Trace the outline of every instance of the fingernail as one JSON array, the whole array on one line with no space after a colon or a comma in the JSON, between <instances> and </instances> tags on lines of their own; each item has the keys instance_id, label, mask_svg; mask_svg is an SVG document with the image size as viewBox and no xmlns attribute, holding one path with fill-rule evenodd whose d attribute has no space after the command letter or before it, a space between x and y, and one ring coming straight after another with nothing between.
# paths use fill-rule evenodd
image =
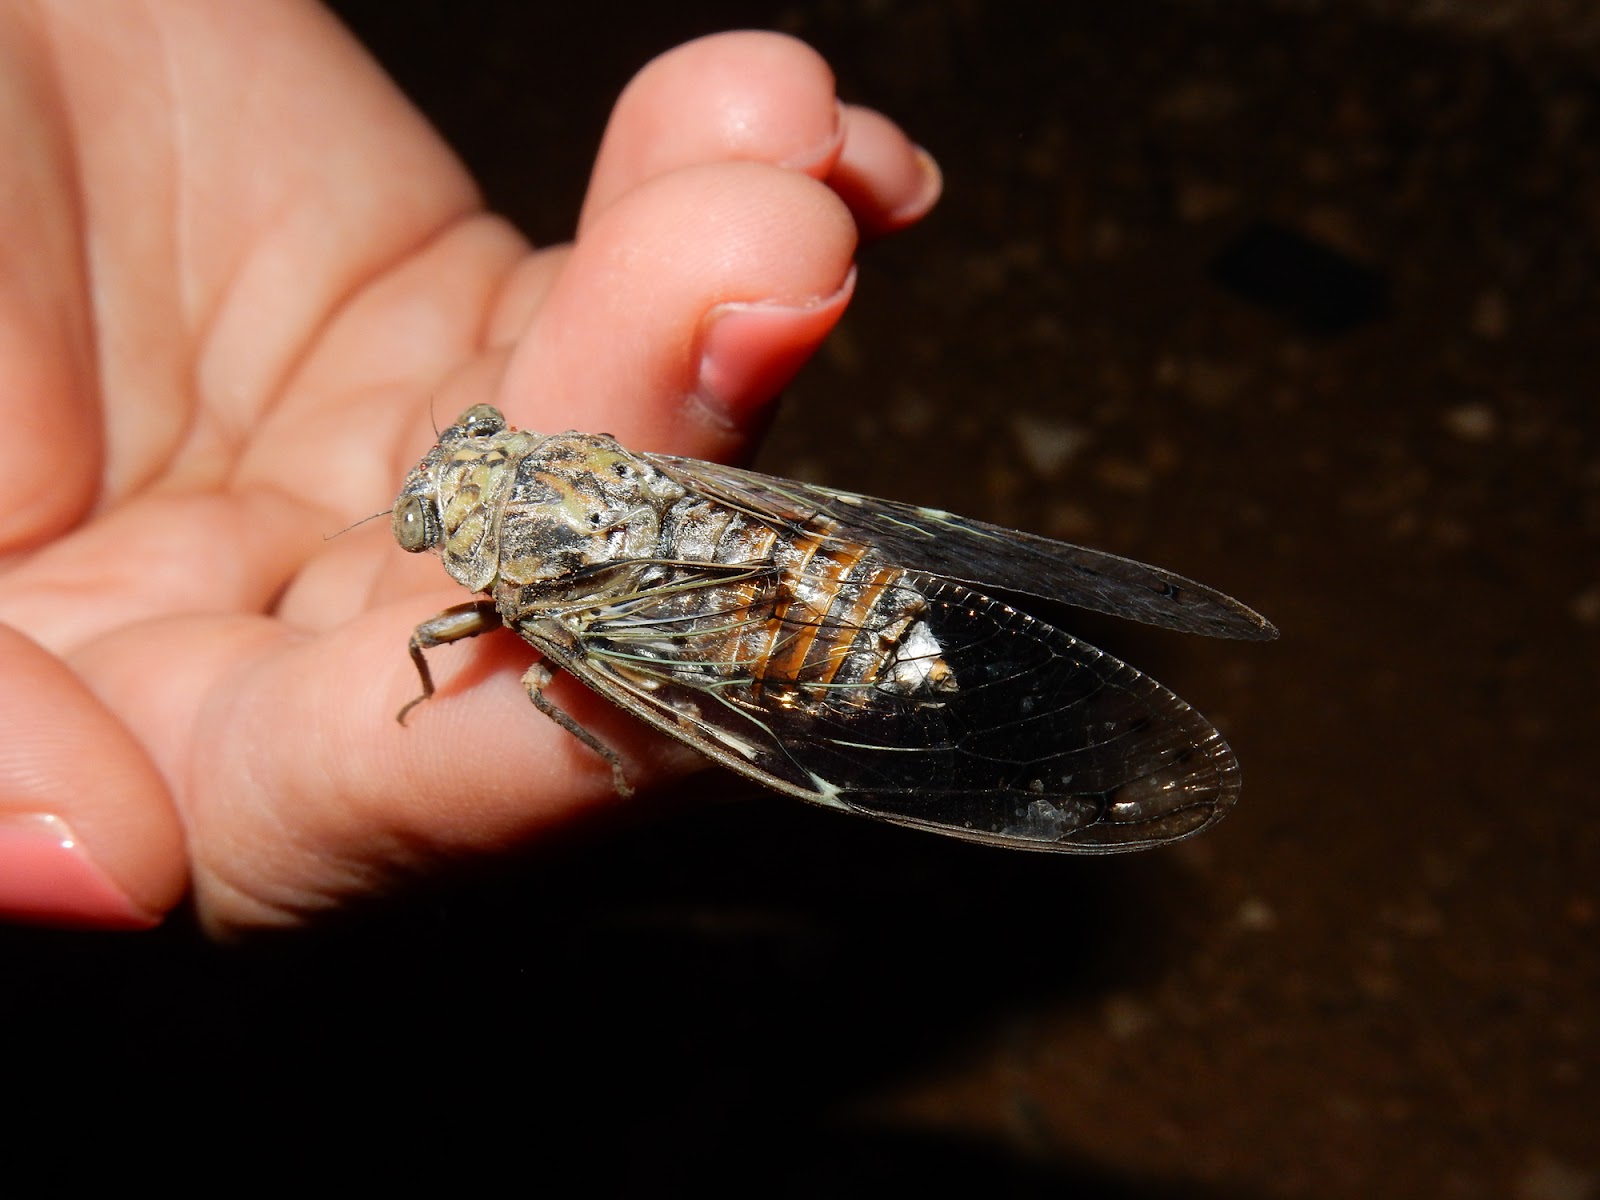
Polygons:
<instances>
[{"instance_id":1,"label":"fingernail","mask_svg":"<svg viewBox=\"0 0 1600 1200\"><path fill-rule=\"evenodd\" d=\"M845 130L842 105L835 99L834 108L834 124L828 136L819 144L784 158L776 164L783 168L793 170L819 178L826 176L837 160L845 142Z\"/></svg>"},{"instance_id":2,"label":"fingernail","mask_svg":"<svg viewBox=\"0 0 1600 1200\"><path fill-rule=\"evenodd\" d=\"M739 425L741 415L771 399L796 373L838 321L850 299L857 275L853 265L840 288L831 295L803 304L737 302L719 305L708 312L702 341L696 396L714 418L726 424Z\"/></svg>"},{"instance_id":3,"label":"fingernail","mask_svg":"<svg viewBox=\"0 0 1600 1200\"><path fill-rule=\"evenodd\" d=\"M934 206L942 192L942 175L937 163L929 153L920 147L913 147L911 153L895 161L895 173L880 176L856 173L843 168L830 179L830 183L849 206L865 236L875 238L896 232L918 221ZM890 193L908 195L907 199L892 209L880 210L881 196Z\"/></svg>"},{"instance_id":4,"label":"fingernail","mask_svg":"<svg viewBox=\"0 0 1600 1200\"><path fill-rule=\"evenodd\" d=\"M0 918L22 923L113 930L147 929L159 924L160 916L140 909L91 859L66 822L51 814L0 814Z\"/></svg>"},{"instance_id":5,"label":"fingernail","mask_svg":"<svg viewBox=\"0 0 1600 1200\"><path fill-rule=\"evenodd\" d=\"M941 196L943 184L942 173L937 162L929 152L916 145L913 149L916 168L920 178L920 186L914 197L887 215L886 223L896 229L912 223L927 213Z\"/></svg>"}]
</instances>

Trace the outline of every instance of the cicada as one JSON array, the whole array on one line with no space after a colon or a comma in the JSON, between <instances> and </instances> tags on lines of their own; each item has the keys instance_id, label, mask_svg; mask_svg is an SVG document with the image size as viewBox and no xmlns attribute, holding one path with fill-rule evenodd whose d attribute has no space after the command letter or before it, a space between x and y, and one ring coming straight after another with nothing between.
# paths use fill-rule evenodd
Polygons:
<instances>
[{"instance_id":1,"label":"cicada","mask_svg":"<svg viewBox=\"0 0 1600 1200\"><path fill-rule=\"evenodd\" d=\"M611 762L619 790L628 789L617 755L543 694L555 670L566 671L643 721L760 784L820 805L977 842L1026 849L1087 852L1129 851L1186 838L1217 822L1237 800L1240 773L1234 753L1206 719L1157 681L1036 615L1040 606L1073 606L1191 633L1247 639L1275 637L1270 622L1234 599L1155 566L941 512L689 459L629 451L608 435L511 430L499 410L481 404L465 411L410 473L393 509L393 534L406 551L438 550L450 576L482 599L447 610L418 627L409 644L424 690L399 716L433 693L425 649L507 625L543 657L523 679L533 703Z\"/></svg>"}]
</instances>

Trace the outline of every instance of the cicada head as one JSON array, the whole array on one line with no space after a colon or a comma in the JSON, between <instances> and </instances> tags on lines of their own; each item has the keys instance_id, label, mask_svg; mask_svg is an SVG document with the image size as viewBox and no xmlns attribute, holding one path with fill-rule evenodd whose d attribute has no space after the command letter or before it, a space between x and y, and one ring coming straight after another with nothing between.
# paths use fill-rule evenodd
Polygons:
<instances>
[{"instance_id":1,"label":"cicada head","mask_svg":"<svg viewBox=\"0 0 1600 1200\"><path fill-rule=\"evenodd\" d=\"M438 548L451 575L472 591L486 591L494 582L498 560L496 513L530 435L507 432L506 420L496 408L479 404L465 411L457 421L440 433L439 440L408 475L394 506L391 524L396 541L409 553Z\"/></svg>"}]
</instances>

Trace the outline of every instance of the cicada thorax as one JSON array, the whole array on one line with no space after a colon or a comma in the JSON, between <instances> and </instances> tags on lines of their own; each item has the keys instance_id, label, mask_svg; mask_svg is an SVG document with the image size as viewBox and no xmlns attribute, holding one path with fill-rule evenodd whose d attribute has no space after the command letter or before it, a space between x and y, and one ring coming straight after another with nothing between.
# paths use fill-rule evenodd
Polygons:
<instances>
[{"instance_id":1,"label":"cicada thorax","mask_svg":"<svg viewBox=\"0 0 1600 1200\"><path fill-rule=\"evenodd\" d=\"M491 439L478 438L455 446L437 465L435 479L440 526L439 543L446 570L472 591L485 591L492 585L500 568L499 530L506 497L511 492L518 467L537 439L524 433L502 433Z\"/></svg>"},{"instance_id":2,"label":"cicada thorax","mask_svg":"<svg viewBox=\"0 0 1600 1200\"><path fill-rule=\"evenodd\" d=\"M489 447L463 448L441 468L439 489L447 560L457 540L463 552L493 557L494 573L478 587L483 591L490 583L515 606L521 588L533 586L531 596L549 594L551 582L576 581L591 569L655 554L659 541L661 514L684 490L645 461L627 453L609 436L566 433L512 443L508 434Z\"/></svg>"}]
</instances>

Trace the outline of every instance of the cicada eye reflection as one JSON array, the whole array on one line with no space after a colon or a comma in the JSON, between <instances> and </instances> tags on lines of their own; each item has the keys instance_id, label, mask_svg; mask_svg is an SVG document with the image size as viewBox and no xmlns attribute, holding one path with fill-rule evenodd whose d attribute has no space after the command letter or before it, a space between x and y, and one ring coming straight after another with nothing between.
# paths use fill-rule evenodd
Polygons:
<instances>
[{"instance_id":1,"label":"cicada eye reflection","mask_svg":"<svg viewBox=\"0 0 1600 1200\"><path fill-rule=\"evenodd\" d=\"M420 497L406 494L396 505L393 516L393 533L400 546L408 552L419 552L428 548L433 540L430 534L426 507Z\"/></svg>"}]
</instances>

